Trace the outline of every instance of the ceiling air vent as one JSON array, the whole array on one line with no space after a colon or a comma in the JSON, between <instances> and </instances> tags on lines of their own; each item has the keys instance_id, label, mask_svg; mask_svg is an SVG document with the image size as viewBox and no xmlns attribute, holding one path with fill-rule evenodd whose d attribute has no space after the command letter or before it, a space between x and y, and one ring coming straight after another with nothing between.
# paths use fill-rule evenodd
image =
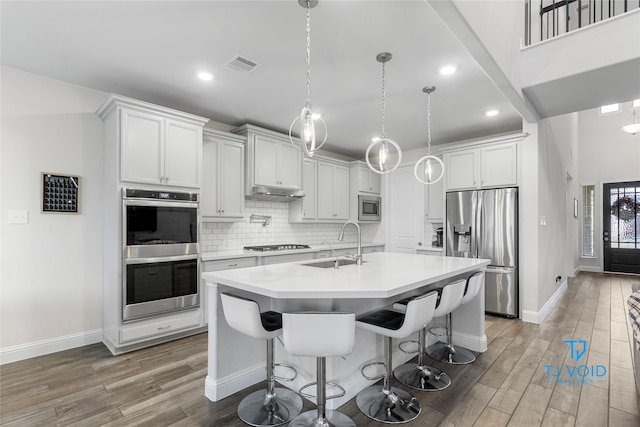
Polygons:
<instances>
[{"instance_id":1,"label":"ceiling air vent","mask_svg":"<svg viewBox=\"0 0 640 427\"><path fill-rule=\"evenodd\" d=\"M239 72L243 74L248 74L260 65L255 62L239 55L235 55L230 61L228 61L225 65L229 68L235 71Z\"/></svg>"}]
</instances>

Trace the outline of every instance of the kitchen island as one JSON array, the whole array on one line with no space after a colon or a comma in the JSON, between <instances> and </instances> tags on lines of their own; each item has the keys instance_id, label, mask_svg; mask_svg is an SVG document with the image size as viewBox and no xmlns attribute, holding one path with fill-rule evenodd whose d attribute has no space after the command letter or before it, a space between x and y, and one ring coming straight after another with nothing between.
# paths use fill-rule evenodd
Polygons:
<instances>
[{"instance_id":1,"label":"kitchen island","mask_svg":"<svg viewBox=\"0 0 640 427\"><path fill-rule=\"evenodd\" d=\"M333 261L323 260L297 262L204 273L202 278L206 281L209 316L208 373L205 385L205 396L214 402L251 385L264 380L265 343L246 336L230 328L225 321L218 293L225 291L257 300L262 310L289 311L309 310L354 312L358 315L387 306L404 297L421 294L460 278L465 278L488 265L489 260L382 252L365 255L363 265L351 264L333 268ZM360 366L373 360L382 360L382 338L367 331L357 330L354 352L345 358L328 358L327 363L327 378L342 385L348 391L343 398L328 401L327 408L334 408L354 397L357 392L371 383L360 375ZM454 343L479 352L485 351L487 343L484 325L484 292L480 292L476 298L453 312L453 328ZM295 390L307 383L315 380L315 359L293 357L276 341L276 362L292 364L298 371L298 377L294 382L283 384ZM394 367L414 357L398 351L394 345Z\"/></svg>"}]
</instances>

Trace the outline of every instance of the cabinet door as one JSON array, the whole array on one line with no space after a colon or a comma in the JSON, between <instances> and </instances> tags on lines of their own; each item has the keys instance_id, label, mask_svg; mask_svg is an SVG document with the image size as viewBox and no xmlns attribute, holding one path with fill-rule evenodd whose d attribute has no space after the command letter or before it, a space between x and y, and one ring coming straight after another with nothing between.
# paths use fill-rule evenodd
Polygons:
<instances>
[{"instance_id":1,"label":"cabinet door","mask_svg":"<svg viewBox=\"0 0 640 427\"><path fill-rule=\"evenodd\" d=\"M443 179L434 184L425 185L425 219L431 221L438 220L442 220L444 215L444 196Z\"/></svg>"},{"instance_id":2,"label":"cabinet door","mask_svg":"<svg viewBox=\"0 0 640 427\"><path fill-rule=\"evenodd\" d=\"M501 145L488 147L481 149L481 186L486 187L513 186L517 185L517 147L515 143L510 143Z\"/></svg>"},{"instance_id":3,"label":"cabinet door","mask_svg":"<svg viewBox=\"0 0 640 427\"><path fill-rule=\"evenodd\" d=\"M279 186L287 188L297 189L301 189L302 159L302 152L287 142L280 142L278 149L278 162Z\"/></svg>"},{"instance_id":4,"label":"cabinet door","mask_svg":"<svg viewBox=\"0 0 640 427\"><path fill-rule=\"evenodd\" d=\"M416 248L422 245L424 234L424 221L423 217L424 203L424 186L415 179L412 166L399 167L394 173L388 175L389 182L388 209L385 211L389 213L388 225L389 223L388 250L392 252L408 253L415 254Z\"/></svg>"},{"instance_id":5,"label":"cabinet door","mask_svg":"<svg viewBox=\"0 0 640 427\"><path fill-rule=\"evenodd\" d=\"M202 127L167 119L166 124L165 151L164 174L164 180L166 185L194 188L200 188L201 176L202 134Z\"/></svg>"},{"instance_id":6,"label":"cabinet door","mask_svg":"<svg viewBox=\"0 0 640 427\"><path fill-rule=\"evenodd\" d=\"M305 196L301 199L302 219L317 219L317 161L305 158L303 162L303 174L302 187L305 192Z\"/></svg>"},{"instance_id":7,"label":"cabinet door","mask_svg":"<svg viewBox=\"0 0 640 427\"><path fill-rule=\"evenodd\" d=\"M259 135L255 135L254 146L254 185L279 186L279 178L277 173L278 159L278 141L273 140Z\"/></svg>"},{"instance_id":8,"label":"cabinet door","mask_svg":"<svg viewBox=\"0 0 640 427\"><path fill-rule=\"evenodd\" d=\"M153 115L135 111L121 110L121 180L146 184L161 184L163 176L162 166L164 161L163 145L164 133L164 123L163 119Z\"/></svg>"},{"instance_id":9,"label":"cabinet door","mask_svg":"<svg viewBox=\"0 0 640 427\"><path fill-rule=\"evenodd\" d=\"M477 184L476 175L476 151L466 151L468 152L451 153L445 155L445 168L447 189L450 190L471 189L476 188Z\"/></svg>"},{"instance_id":10,"label":"cabinet door","mask_svg":"<svg viewBox=\"0 0 640 427\"><path fill-rule=\"evenodd\" d=\"M241 144L222 143L220 149L219 200L219 204L222 216L227 217L244 217L244 148Z\"/></svg>"},{"instance_id":11,"label":"cabinet door","mask_svg":"<svg viewBox=\"0 0 640 427\"><path fill-rule=\"evenodd\" d=\"M360 166L358 168L358 192L375 193L380 195L381 183L381 176L378 174L373 172L366 167Z\"/></svg>"},{"instance_id":12,"label":"cabinet door","mask_svg":"<svg viewBox=\"0 0 640 427\"><path fill-rule=\"evenodd\" d=\"M220 215L218 204L218 189L219 185L218 178L218 170L219 158L218 147L219 143L214 141L207 141L203 143L203 161L202 180L200 204L200 211L202 216L207 217L214 217Z\"/></svg>"},{"instance_id":13,"label":"cabinet door","mask_svg":"<svg viewBox=\"0 0 640 427\"><path fill-rule=\"evenodd\" d=\"M318 162L317 169L318 167L317 178L317 203L318 219L335 219L333 207L333 193L334 189L333 182L333 165L322 162Z\"/></svg>"},{"instance_id":14,"label":"cabinet door","mask_svg":"<svg viewBox=\"0 0 640 427\"><path fill-rule=\"evenodd\" d=\"M335 216L333 217L336 219L345 220L349 220L349 171L347 167L335 165L334 167L333 180L333 208Z\"/></svg>"}]
</instances>

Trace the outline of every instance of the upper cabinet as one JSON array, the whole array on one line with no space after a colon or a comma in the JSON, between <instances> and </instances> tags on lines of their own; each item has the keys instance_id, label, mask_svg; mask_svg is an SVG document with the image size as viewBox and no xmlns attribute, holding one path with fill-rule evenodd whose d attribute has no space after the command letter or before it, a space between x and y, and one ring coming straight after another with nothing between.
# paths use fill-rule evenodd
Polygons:
<instances>
[{"instance_id":1,"label":"upper cabinet","mask_svg":"<svg viewBox=\"0 0 640 427\"><path fill-rule=\"evenodd\" d=\"M317 188L318 202L318 219L323 220L349 220L349 170L347 166L335 164L327 162L318 162Z\"/></svg>"},{"instance_id":2,"label":"upper cabinet","mask_svg":"<svg viewBox=\"0 0 640 427\"><path fill-rule=\"evenodd\" d=\"M367 193L380 194L381 190L381 175L370 170L366 164L361 164L360 162L351 164L350 171L351 185L354 186L357 193Z\"/></svg>"},{"instance_id":3,"label":"upper cabinet","mask_svg":"<svg viewBox=\"0 0 640 427\"><path fill-rule=\"evenodd\" d=\"M227 221L242 220L244 216L244 146L245 138L225 132L209 129L204 129L202 188L201 194L200 211L202 216L215 221Z\"/></svg>"},{"instance_id":4,"label":"upper cabinet","mask_svg":"<svg viewBox=\"0 0 640 427\"><path fill-rule=\"evenodd\" d=\"M199 189L201 185L203 127L208 119L188 114L124 97L112 95L97 113L105 122L105 144L117 144L119 152L120 181L124 182L185 188Z\"/></svg>"},{"instance_id":5,"label":"upper cabinet","mask_svg":"<svg viewBox=\"0 0 640 427\"><path fill-rule=\"evenodd\" d=\"M518 186L517 165L517 142L525 136L520 135L515 138L510 138L506 141L476 144L462 148L456 148L449 150L444 150L444 155L446 186L446 191L514 186Z\"/></svg>"},{"instance_id":6,"label":"upper cabinet","mask_svg":"<svg viewBox=\"0 0 640 427\"><path fill-rule=\"evenodd\" d=\"M318 222L325 223L349 220L349 170L347 163L332 159L323 158L315 155L313 159L305 158L303 162L303 175L302 188L305 193L304 197L289 203L289 222Z\"/></svg>"},{"instance_id":7,"label":"upper cabinet","mask_svg":"<svg viewBox=\"0 0 640 427\"><path fill-rule=\"evenodd\" d=\"M433 184L424 185L425 191L425 208L424 212L425 216L425 221L434 222L443 221L444 215L444 180L441 180Z\"/></svg>"},{"instance_id":8,"label":"upper cabinet","mask_svg":"<svg viewBox=\"0 0 640 427\"><path fill-rule=\"evenodd\" d=\"M233 133L242 135L247 138L246 181L246 195L251 194L251 188L258 186L264 186L273 188L292 189L300 190L302 186L302 152L291 144L288 136L250 125L245 125L233 130Z\"/></svg>"}]
</instances>

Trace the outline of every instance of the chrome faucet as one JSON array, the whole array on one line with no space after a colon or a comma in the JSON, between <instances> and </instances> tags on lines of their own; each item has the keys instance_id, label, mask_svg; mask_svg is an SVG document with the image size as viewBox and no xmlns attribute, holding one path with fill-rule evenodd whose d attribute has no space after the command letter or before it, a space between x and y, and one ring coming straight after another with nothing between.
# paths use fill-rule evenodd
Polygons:
<instances>
[{"instance_id":1,"label":"chrome faucet","mask_svg":"<svg viewBox=\"0 0 640 427\"><path fill-rule=\"evenodd\" d=\"M356 227L357 233L357 254L351 257L356 260L356 265L362 265L362 258L361 235L361 231L359 226L356 222L348 221L343 225L338 238L339 241L343 241L344 237L344 231L347 225L351 224Z\"/></svg>"}]
</instances>

